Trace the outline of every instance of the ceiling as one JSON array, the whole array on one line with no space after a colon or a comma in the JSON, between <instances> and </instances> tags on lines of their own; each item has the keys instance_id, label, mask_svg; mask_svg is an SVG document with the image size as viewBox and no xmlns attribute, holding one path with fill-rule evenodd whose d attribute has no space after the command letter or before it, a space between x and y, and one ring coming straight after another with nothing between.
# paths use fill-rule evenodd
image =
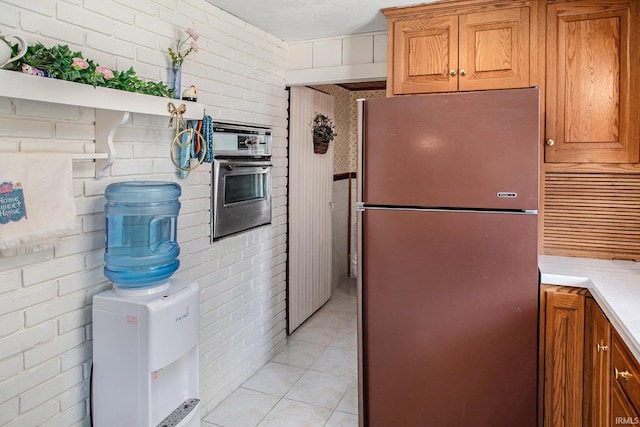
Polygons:
<instances>
[{"instance_id":1,"label":"ceiling","mask_svg":"<svg viewBox=\"0 0 640 427\"><path fill-rule=\"evenodd\" d=\"M387 27L387 20L379 10L383 8L435 2L434 0L279 0L206 0L210 3L267 32L284 41L288 42L326 38L372 32L385 31Z\"/></svg>"}]
</instances>

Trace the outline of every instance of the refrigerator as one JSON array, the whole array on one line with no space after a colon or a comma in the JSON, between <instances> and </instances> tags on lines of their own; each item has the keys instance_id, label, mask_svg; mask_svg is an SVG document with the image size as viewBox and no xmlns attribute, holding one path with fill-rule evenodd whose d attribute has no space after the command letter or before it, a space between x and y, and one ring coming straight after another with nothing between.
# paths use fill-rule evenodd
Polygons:
<instances>
[{"instance_id":1,"label":"refrigerator","mask_svg":"<svg viewBox=\"0 0 640 427\"><path fill-rule=\"evenodd\" d=\"M472 425L478 427L533 427L537 425L538 292L537 243L539 175L539 88L516 89L358 100L358 176L356 209L358 220L358 268L360 425L371 427L439 427Z\"/></svg>"}]
</instances>

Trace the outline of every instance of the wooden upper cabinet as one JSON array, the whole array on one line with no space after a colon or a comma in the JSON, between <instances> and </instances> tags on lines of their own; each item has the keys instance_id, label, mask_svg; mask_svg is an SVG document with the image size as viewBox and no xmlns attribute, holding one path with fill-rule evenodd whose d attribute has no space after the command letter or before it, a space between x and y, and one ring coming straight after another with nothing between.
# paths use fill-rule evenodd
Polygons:
<instances>
[{"instance_id":1,"label":"wooden upper cabinet","mask_svg":"<svg viewBox=\"0 0 640 427\"><path fill-rule=\"evenodd\" d=\"M488 12L460 15L459 20L460 30L459 59L459 91L529 87L529 75L529 6Z\"/></svg>"},{"instance_id":2,"label":"wooden upper cabinet","mask_svg":"<svg viewBox=\"0 0 640 427\"><path fill-rule=\"evenodd\" d=\"M461 2L454 10L443 8L441 4L415 6L408 8L396 8L383 10L389 21L389 62L388 95L398 95L437 92L463 91L528 87L530 83L529 69L530 57L530 8L527 2Z\"/></svg>"},{"instance_id":3,"label":"wooden upper cabinet","mask_svg":"<svg viewBox=\"0 0 640 427\"><path fill-rule=\"evenodd\" d=\"M637 49L633 48L637 9L637 0L596 0L586 1L549 2L547 6L546 73L546 135L545 162L596 163L635 163L639 161L637 122L638 111L637 92Z\"/></svg>"},{"instance_id":4,"label":"wooden upper cabinet","mask_svg":"<svg viewBox=\"0 0 640 427\"><path fill-rule=\"evenodd\" d=\"M458 86L456 73L458 60L458 18L453 16L439 18L431 17L403 20L396 23L393 27L393 51L395 52L393 66L394 70L393 93L398 94L456 91Z\"/></svg>"}]
</instances>

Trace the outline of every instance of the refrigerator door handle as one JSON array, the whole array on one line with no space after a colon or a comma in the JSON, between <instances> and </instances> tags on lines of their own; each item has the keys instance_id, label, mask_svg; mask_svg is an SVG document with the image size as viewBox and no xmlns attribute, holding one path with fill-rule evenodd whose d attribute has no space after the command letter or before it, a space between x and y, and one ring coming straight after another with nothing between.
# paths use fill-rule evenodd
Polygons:
<instances>
[{"instance_id":1,"label":"refrigerator door handle","mask_svg":"<svg viewBox=\"0 0 640 427\"><path fill-rule=\"evenodd\" d=\"M364 178L363 170L364 152L364 133L365 125L364 120L365 98L360 98L356 100L357 104L357 162L356 179L357 177L356 186L356 202L363 202Z\"/></svg>"},{"instance_id":2,"label":"refrigerator door handle","mask_svg":"<svg viewBox=\"0 0 640 427\"><path fill-rule=\"evenodd\" d=\"M357 347L358 359L358 413L361 414L359 418L359 425L362 427L364 423L364 416L365 412L364 401L365 400L363 375L364 369L364 359L362 342L363 332L363 300L362 296L363 282L363 227L364 205L363 197L364 179L363 169L364 149L364 117L365 99L361 98L357 100L357 154L356 187L356 251L357 303L357 329L358 343Z\"/></svg>"}]
</instances>

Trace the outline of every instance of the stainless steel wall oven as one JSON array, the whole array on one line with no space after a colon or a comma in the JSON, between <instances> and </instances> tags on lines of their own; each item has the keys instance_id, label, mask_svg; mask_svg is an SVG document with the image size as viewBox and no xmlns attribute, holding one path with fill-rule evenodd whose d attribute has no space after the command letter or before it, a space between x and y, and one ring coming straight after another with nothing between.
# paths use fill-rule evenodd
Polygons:
<instances>
[{"instance_id":1,"label":"stainless steel wall oven","mask_svg":"<svg viewBox=\"0 0 640 427\"><path fill-rule=\"evenodd\" d=\"M215 123L214 128L214 151L215 157L212 170L212 241L217 239L262 225L271 223L271 129L253 126L221 123Z\"/></svg>"}]
</instances>

